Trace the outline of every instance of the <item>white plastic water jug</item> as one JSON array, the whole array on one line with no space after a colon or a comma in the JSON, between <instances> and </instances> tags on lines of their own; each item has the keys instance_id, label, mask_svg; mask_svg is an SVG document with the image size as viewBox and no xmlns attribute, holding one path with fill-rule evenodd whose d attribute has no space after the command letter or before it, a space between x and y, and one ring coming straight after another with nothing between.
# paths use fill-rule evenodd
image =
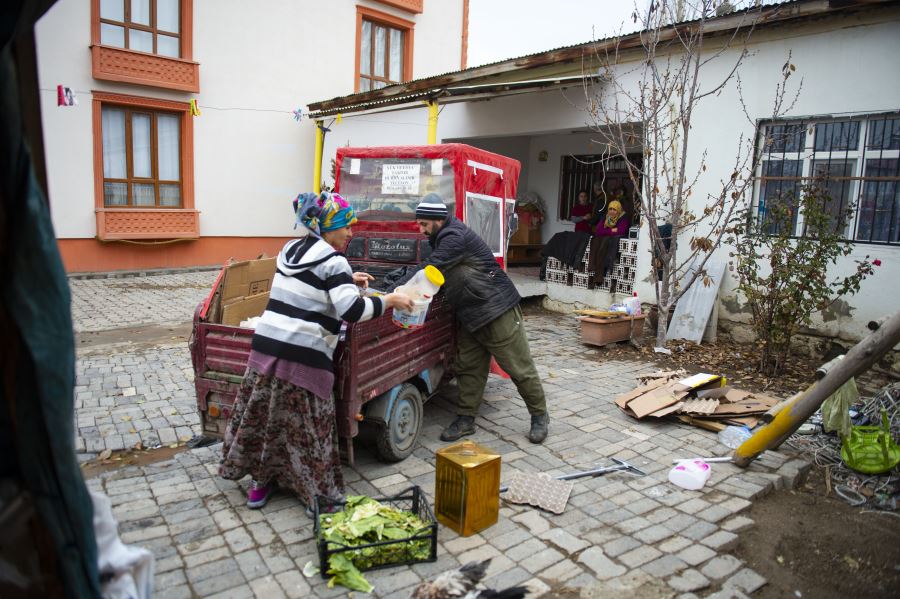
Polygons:
<instances>
[{"instance_id":1,"label":"white plastic water jug","mask_svg":"<svg viewBox=\"0 0 900 599\"><path fill-rule=\"evenodd\" d=\"M410 281L403 287L416 290L419 297L426 299L434 297L444 283L444 278L440 270L432 265L428 265L423 269L417 271Z\"/></svg>"},{"instance_id":2,"label":"white plastic water jug","mask_svg":"<svg viewBox=\"0 0 900 599\"><path fill-rule=\"evenodd\" d=\"M681 462L671 469L668 475L668 480L678 486L690 490L699 490L705 485L711 474L711 467L704 461L700 459L696 459Z\"/></svg>"}]
</instances>

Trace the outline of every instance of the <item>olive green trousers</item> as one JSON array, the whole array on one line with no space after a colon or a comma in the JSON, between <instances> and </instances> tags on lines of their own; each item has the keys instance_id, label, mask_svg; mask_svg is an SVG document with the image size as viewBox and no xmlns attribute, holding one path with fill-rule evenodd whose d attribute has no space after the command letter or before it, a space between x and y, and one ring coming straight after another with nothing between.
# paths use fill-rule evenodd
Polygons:
<instances>
[{"instance_id":1,"label":"olive green trousers","mask_svg":"<svg viewBox=\"0 0 900 599\"><path fill-rule=\"evenodd\" d=\"M483 398L483 394L490 368L490 359L493 355L500 367L510 376L527 407L530 414L542 414L547 411L544 391L530 352L520 307L516 306L491 322L472 333L460 325L458 333L458 350L455 368L459 391L458 415L476 416Z\"/></svg>"}]
</instances>

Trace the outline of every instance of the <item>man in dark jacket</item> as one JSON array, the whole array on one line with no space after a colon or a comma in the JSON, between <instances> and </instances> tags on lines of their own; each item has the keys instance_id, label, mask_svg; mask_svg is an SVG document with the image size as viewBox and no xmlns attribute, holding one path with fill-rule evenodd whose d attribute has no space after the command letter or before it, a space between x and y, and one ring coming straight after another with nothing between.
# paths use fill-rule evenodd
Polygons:
<instances>
[{"instance_id":1,"label":"man in dark jacket","mask_svg":"<svg viewBox=\"0 0 900 599\"><path fill-rule=\"evenodd\" d=\"M416 208L416 219L420 232L428 236L433 253L417 268L432 264L445 276L444 292L459 321L456 372L460 395L457 418L440 434L443 441L453 441L475 432L474 423L483 397L492 355L513 380L531 415L531 426L528 437L532 443L542 443L548 434L549 420L543 388L530 353L519 303L521 299L513 283L497 262L492 252L480 236L450 214L439 196L430 193Z\"/></svg>"}]
</instances>

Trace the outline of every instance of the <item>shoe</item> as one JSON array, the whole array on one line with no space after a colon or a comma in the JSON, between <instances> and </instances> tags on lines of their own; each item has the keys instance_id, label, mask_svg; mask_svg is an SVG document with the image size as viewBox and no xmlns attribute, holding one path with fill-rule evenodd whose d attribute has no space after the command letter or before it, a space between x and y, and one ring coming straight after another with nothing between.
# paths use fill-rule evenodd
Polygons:
<instances>
[{"instance_id":1,"label":"shoe","mask_svg":"<svg viewBox=\"0 0 900 599\"><path fill-rule=\"evenodd\" d=\"M247 507L251 509L258 509L264 506L267 502L272 493L274 485L268 484L262 484L255 480L252 480L248 492Z\"/></svg>"},{"instance_id":2,"label":"shoe","mask_svg":"<svg viewBox=\"0 0 900 599\"><path fill-rule=\"evenodd\" d=\"M459 439L464 436L475 434L474 420L473 416L458 415L454 421L443 430L439 438L443 441L454 441Z\"/></svg>"},{"instance_id":3,"label":"shoe","mask_svg":"<svg viewBox=\"0 0 900 599\"><path fill-rule=\"evenodd\" d=\"M320 514L333 514L339 512L343 510L343 505L334 504L336 505L330 505L325 507L320 510ZM306 515L311 519L315 519L315 511L314 507L308 505L306 508Z\"/></svg>"},{"instance_id":4,"label":"shoe","mask_svg":"<svg viewBox=\"0 0 900 599\"><path fill-rule=\"evenodd\" d=\"M545 440L548 434L549 424L549 414L545 412L542 414L536 414L531 416L531 427L528 437L531 443L540 444Z\"/></svg>"}]
</instances>

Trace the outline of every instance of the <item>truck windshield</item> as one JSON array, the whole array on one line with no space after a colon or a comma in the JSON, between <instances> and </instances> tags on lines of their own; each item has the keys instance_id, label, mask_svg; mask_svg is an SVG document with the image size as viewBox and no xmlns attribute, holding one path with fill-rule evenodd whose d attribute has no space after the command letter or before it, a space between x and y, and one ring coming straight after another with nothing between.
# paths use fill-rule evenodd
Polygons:
<instances>
[{"instance_id":1,"label":"truck windshield","mask_svg":"<svg viewBox=\"0 0 900 599\"><path fill-rule=\"evenodd\" d=\"M440 158L432 159L408 157L372 158L368 157L356 158L343 156L339 177L340 195L350 202L360 220L376 221L395 220L415 220L415 206L429 193L435 193L440 196L451 214L455 214L454 176L453 168L449 160Z\"/></svg>"}]
</instances>

